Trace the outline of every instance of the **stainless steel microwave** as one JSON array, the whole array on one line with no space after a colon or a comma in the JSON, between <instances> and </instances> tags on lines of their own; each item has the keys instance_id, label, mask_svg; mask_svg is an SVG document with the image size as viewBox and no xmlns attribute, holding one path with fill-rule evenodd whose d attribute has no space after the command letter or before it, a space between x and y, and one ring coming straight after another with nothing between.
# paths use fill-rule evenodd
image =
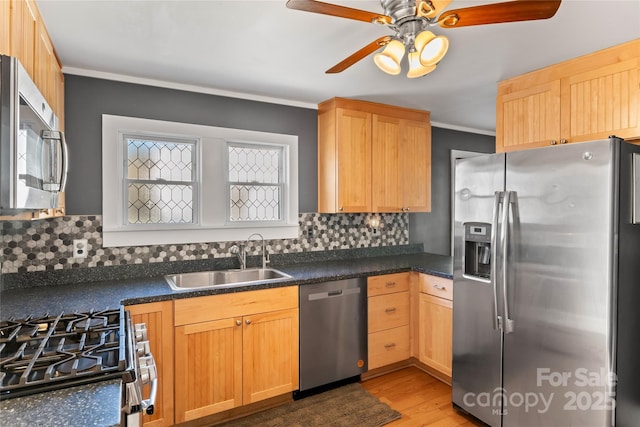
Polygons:
<instances>
[{"instance_id":1,"label":"stainless steel microwave","mask_svg":"<svg viewBox=\"0 0 640 427\"><path fill-rule=\"evenodd\" d=\"M0 55L0 214L10 214L23 211L54 208L58 206L59 193L65 189L68 166L68 152L63 132L59 132L57 118L43 96L20 63L16 58Z\"/></svg>"}]
</instances>

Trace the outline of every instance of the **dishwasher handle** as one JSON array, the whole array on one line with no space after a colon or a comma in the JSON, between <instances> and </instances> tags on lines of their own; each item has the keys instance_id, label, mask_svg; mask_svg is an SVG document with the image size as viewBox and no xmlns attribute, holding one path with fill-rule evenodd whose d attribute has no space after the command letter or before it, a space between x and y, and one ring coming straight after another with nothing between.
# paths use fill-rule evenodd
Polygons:
<instances>
[{"instance_id":1,"label":"dishwasher handle","mask_svg":"<svg viewBox=\"0 0 640 427\"><path fill-rule=\"evenodd\" d=\"M323 292L314 293L308 295L308 301L321 300L331 298L336 298L345 296L350 295L355 295L360 294L361 290L360 288L350 288L346 289L341 289Z\"/></svg>"}]
</instances>

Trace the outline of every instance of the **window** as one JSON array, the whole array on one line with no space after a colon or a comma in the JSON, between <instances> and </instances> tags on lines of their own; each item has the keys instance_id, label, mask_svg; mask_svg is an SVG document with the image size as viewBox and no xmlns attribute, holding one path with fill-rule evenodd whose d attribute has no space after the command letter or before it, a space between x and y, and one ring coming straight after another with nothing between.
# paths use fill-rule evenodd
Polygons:
<instances>
[{"instance_id":1,"label":"window","mask_svg":"<svg viewBox=\"0 0 640 427\"><path fill-rule=\"evenodd\" d=\"M190 243L241 240L258 231L267 238L295 238L298 234L297 140L295 136L107 115L103 115L103 246L127 246L178 243Z\"/></svg>"},{"instance_id":2,"label":"window","mask_svg":"<svg viewBox=\"0 0 640 427\"><path fill-rule=\"evenodd\" d=\"M124 135L124 147L126 151L126 175L124 179L124 192L127 196L127 224L169 224L194 223L194 192L197 184L195 179L196 141L174 141L158 138L147 138Z\"/></svg>"},{"instance_id":3,"label":"window","mask_svg":"<svg viewBox=\"0 0 640 427\"><path fill-rule=\"evenodd\" d=\"M229 195L229 220L233 222L238 221L281 221L281 205L284 188L283 180L282 147L272 146L252 146L244 144L228 144Z\"/></svg>"}]
</instances>

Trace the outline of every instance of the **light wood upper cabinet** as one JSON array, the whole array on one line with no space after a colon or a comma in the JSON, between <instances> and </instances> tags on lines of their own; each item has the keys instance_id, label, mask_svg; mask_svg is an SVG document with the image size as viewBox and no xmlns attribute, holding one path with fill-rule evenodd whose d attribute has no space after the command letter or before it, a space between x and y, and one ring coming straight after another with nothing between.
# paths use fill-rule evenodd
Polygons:
<instances>
[{"instance_id":1,"label":"light wood upper cabinet","mask_svg":"<svg viewBox=\"0 0 640 427\"><path fill-rule=\"evenodd\" d=\"M622 138L640 138L640 45L637 58L567 77L561 80L562 96L562 130L561 134L567 136L568 141L586 141L606 138L613 134Z\"/></svg>"},{"instance_id":2,"label":"light wood upper cabinet","mask_svg":"<svg viewBox=\"0 0 640 427\"><path fill-rule=\"evenodd\" d=\"M631 140L640 139L640 38L629 42L519 76L499 83L496 110L496 150L499 152L602 139L612 135Z\"/></svg>"},{"instance_id":3,"label":"light wood upper cabinet","mask_svg":"<svg viewBox=\"0 0 640 427\"><path fill-rule=\"evenodd\" d=\"M431 144L431 131L428 112L348 99L334 98L319 104L318 115L318 167L319 171L318 194L318 208L320 212L417 212L430 210Z\"/></svg>"},{"instance_id":4,"label":"light wood upper cabinet","mask_svg":"<svg viewBox=\"0 0 640 427\"><path fill-rule=\"evenodd\" d=\"M11 47L11 1L2 0L0 3L0 54L10 55Z\"/></svg>"},{"instance_id":5,"label":"light wood upper cabinet","mask_svg":"<svg viewBox=\"0 0 640 427\"><path fill-rule=\"evenodd\" d=\"M402 176L402 187L403 198L402 209L408 212L431 212L431 127L429 122L407 120L403 120L401 130L403 135L400 153Z\"/></svg>"},{"instance_id":6,"label":"light wood upper cabinet","mask_svg":"<svg viewBox=\"0 0 640 427\"><path fill-rule=\"evenodd\" d=\"M496 118L496 128L502 129L498 141L498 151L507 151L539 147L550 145L552 141L559 142L560 128L560 80L512 92L498 97L498 112Z\"/></svg>"},{"instance_id":7,"label":"light wood upper cabinet","mask_svg":"<svg viewBox=\"0 0 640 427\"><path fill-rule=\"evenodd\" d=\"M338 108L336 112L336 117L337 179L337 191L338 195L337 206L337 211L344 212L364 212L370 210L371 202L371 146L370 142L371 126L371 114L358 111L354 111Z\"/></svg>"},{"instance_id":8,"label":"light wood upper cabinet","mask_svg":"<svg viewBox=\"0 0 640 427\"><path fill-rule=\"evenodd\" d=\"M287 287L185 299L175 301L175 422L180 423L196 419L287 393L298 388L299 323L298 316L298 287Z\"/></svg>"},{"instance_id":9,"label":"light wood upper cabinet","mask_svg":"<svg viewBox=\"0 0 640 427\"><path fill-rule=\"evenodd\" d=\"M11 24L10 28L11 38L11 56L17 57L31 78L35 80L35 52L37 28L39 19L39 12L33 0L10 0L11 4Z\"/></svg>"},{"instance_id":10,"label":"light wood upper cabinet","mask_svg":"<svg viewBox=\"0 0 640 427\"><path fill-rule=\"evenodd\" d=\"M174 371L173 354L174 350L173 337L173 301L167 301L129 306L125 308L130 312L133 324L146 323L147 331L151 349L156 365L159 381L154 413L153 415L143 414L143 424L147 427L155 427L170 426L174 424L174 410L173 377ZM150 392L150 386L146 385L143 389L143 397L148 399Z\"/></svg>"}]
</instances>

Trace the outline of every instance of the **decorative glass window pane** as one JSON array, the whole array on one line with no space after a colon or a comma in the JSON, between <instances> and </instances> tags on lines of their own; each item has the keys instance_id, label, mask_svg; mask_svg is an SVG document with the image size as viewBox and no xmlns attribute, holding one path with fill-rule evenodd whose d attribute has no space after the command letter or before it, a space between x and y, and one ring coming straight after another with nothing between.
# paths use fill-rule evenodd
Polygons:
<instances>
[{"instance_id":1,"label":"decorative glass window pane","mask_svg":"<svg viewBox=\"0 0 640 427\"><path fill-rule=\"evenodd\" d=\"M228 144L229 190L230 201L229 221L278 221L282 219L283 169L283 148L278 146L234 144Z\"/></svg>"},{"instance_id":2,"label":"decorative glass window pane","mask_svg":"<svg viewBox=\"0 0 640 427\"><path fill-rule=\"evenodd\" d=\"M138 137L125 137L127 154L126 177L125 182L128 199L127 224L169 224L194 223L195 149L195 142L186 142L164 141L157 138L151 139L146 139Z\"/></svg>"}]
</instances>

